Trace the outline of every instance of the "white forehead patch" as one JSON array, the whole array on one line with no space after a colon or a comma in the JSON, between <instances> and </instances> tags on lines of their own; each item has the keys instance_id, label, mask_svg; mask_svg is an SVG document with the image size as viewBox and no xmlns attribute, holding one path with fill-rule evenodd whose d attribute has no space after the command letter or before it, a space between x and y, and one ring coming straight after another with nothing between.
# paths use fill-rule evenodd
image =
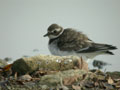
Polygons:
<instances>
[{"instance_id":1,"label":"white forehead patch","mask_svg":"<svg viewBox=\"0 0 120 90\"><path fill-rule=\"evenodd\" d=\"M59 31L61 30L61 28L57 28L54 30Z\"/></svg>"},{"instance_id":2,"label":"white forehead patch","mask_svg":"<svg viewBox=\"0 0 120 90\"><path fill-rule=\"evenodd\" d=\"M61 29L62 28L57 28L52 31L51 32L57 31L58 33Z\"/></svg>"}]
</instances>

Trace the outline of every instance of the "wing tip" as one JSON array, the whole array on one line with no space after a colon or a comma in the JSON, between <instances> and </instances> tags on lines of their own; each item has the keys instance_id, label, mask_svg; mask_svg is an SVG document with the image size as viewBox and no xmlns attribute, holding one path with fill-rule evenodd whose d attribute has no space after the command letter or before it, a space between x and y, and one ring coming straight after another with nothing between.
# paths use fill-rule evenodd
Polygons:
<instances>
[{"instance_id":1,"label":"wing tip","mask_svg":"<svg viewBox=\"0 0 120 90\"><path fill-rule=\"evenodd\" d=\"M114 49L118 49L116 46L108 45L109 49L114 50Z\"/></svg>"}]
</instances>

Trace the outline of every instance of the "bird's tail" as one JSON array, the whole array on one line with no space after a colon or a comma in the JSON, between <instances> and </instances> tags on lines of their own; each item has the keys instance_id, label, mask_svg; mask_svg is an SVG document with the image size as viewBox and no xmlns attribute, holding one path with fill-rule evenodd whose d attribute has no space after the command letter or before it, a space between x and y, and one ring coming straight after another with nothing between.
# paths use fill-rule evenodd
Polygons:
<instances>
[{"instance_id":1,"label":"bird's tail","mask_svg":"<svg viewBox=\"0 0 120 90\"><path fill-rule=\"evenodd\" d=\"M115 46L110 45L106 44L98 44L94 43L95 47L100 50L114 50L118 48Z\"/></svg>"},{"instance_id":2,"label":"bird's tail","mask_svg":"<svg viewBox=\"0 0 120 90\"><path fill-rule=\"evenodd\" d=\"M114 55L114 53L110 51L106 51L105 53L107 54Z\"/></svg>"},{"instance_id":3,"label":"bird's tail","mask_svg":"<svg viewBox=\"0 0 120 90\"><path fill-rule=\"evenodd\" d=\"M96 48L101 51L103 51L107 54L114 55L114 53L109 50L114 50L118 48L115 46L110 45L106 44L95 44Z\"/></svg>"}]
</instances>

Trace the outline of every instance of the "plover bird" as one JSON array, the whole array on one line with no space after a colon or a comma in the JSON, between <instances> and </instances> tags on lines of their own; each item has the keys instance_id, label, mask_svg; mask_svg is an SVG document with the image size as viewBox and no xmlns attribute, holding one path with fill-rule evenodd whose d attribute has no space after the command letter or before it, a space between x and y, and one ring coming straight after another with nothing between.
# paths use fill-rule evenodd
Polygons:
<instances>
[{"instance_id":1,"label":"plover bird","mask_svg":"<svg viewBox=\"0 0 120 90\"><path fill-rule=\"evenodd\" d=\"M111 45L105 44L96 43L89 39L86 35L81 32L76 31L75 29L69 28L63 29L63 27L62 27L57 24L53 24L48 27L48 30L47 34L44 35L44 37L48 36L49 37L49 41L48 46L50 51L53 55L64 56L71 55L75 55L81 57L86 60L91 59L98 55L105 54L114 55L110 50L118 49L116 47Z\"/></svg>"}]
</instances>

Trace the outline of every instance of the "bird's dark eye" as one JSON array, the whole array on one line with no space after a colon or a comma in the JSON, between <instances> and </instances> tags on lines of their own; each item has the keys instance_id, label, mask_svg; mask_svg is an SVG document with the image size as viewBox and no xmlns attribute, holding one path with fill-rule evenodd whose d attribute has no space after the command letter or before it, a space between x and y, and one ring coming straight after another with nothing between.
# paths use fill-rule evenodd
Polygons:
<instances>
[{"instance_id":1,"label":"bird's dark eye","mask_svg":"<svg viewBox=\"0 0 120 90\"><path fill-rule=\"evenodd\" d=\"M57 33L56 29L55 31L54 29L53 33Z\"/></svg>"}]
</instances>

